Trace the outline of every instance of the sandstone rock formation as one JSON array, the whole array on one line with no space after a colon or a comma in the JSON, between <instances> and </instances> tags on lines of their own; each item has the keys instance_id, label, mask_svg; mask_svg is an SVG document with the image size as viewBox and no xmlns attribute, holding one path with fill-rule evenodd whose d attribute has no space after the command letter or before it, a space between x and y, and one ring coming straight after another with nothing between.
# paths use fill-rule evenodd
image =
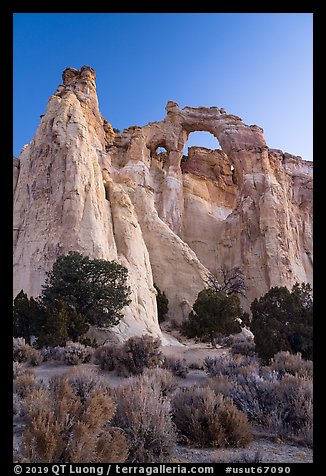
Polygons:
<instances>
[{"instance_id":1,"label":"sandstone rock formation","mask_svg":"<svg viewBox=\"0 0 326 476\"><path fill-rule=\"evenodd\" d=\"M154 282L167 294L170 304L169 318L181 321L187 315L198 293L205 285L207 273L216 271L222 265L241 268L245 276L248 293L242 304L248 308L252 299L265 293L271 286L280 285L292 286L296 281L312 282L312 163L266 146L261 127L245 125L240 118L216 107L180 108L177 103L169 101L166 107L167 114L163 121L150 123L143 127L132 126L117 135L99 112L94 69L84 66L80 71L68 67L63 73L63 83L50 99L34 138L14 162L14 296L22 289L30 295L39 295L46 271L51 268L57 256L74 249L93 257L117 260L129 269L129 284L133 291L131 304L125 311L124 321L115 329L120 338L146 332L162 337L157 318ZM185 161L184 150L189 134L194 131L208 131L217 138L223 150L211 150L200 147L191 147ZM157 152L162 146L167 152Z\"/></svg>"}]
</instances>

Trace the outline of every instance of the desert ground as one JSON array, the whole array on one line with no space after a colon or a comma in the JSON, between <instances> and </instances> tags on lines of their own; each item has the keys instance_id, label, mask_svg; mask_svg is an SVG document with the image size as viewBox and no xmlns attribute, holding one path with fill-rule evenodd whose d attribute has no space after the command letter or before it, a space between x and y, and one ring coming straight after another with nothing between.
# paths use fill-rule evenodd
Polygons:
<instances>
[{"instance_id":1,"label":"desert ground","mask_svg":"<svg viewBox=\"0 0 326 476\"><path fill-rule=\"evenodd\" d=\"M313 459L313 449L300 445L295 442L285 443L263 428L255 425L251 428L253 432L253 441L245 448L199 448L178 444L171 462L186 463L213 463L244 462L275 463L311 463ZM176 335L165 334L172 345L162 347L163 356L173 356L185 360L190 367L189 371L185 378L178 378L178 387L189 386L196 384L201 385L208 376L202 366L204 358L219 356L230 351L225 348L214 348L211 344L197 343L191 340L183 340L182 344ZM38 380L46 382L54 375L62 375L71 370L72 366L57 362L50 361L33 368ZM109 371L99 370L99 376L108 380L110 387L119 387L127 378L116 375L115 371ZM14 436L19 440L22 428L19 419L14 422ZM99 368L93 362L80 365L86 368Z\"/></svg>"}]
</instances>

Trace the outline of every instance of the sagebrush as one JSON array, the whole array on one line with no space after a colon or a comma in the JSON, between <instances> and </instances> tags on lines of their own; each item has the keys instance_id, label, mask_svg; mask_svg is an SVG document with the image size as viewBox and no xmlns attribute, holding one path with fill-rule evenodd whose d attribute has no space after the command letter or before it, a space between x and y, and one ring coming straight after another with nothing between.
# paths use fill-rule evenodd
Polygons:
<instances>
[{"instance_id":1,"label":"sagebrush","mask_svg":"<svg viewBox=\"0 0 326 476\"><path fill-rule=\"evenodd\" d=\"M310 360L303 360L301 353L292 354L287 351L282 351L275 354L271 361L270 368L276 371L283 377L286 373L302 377L313 378L313 362Z\"/></svg>"},{"instance_id":2,"label":"sagebrush","mask_svg":"<svg viewBox=\"0 0 326 476\"><path fill-rule=\"evenodd\" d=\"M189 372L189 367L185 359L181 359L177 357L171 356L165 356L163 362L163 367L172 371L172 372L176 377L185 378Z\"/></svg>"},{"instance_id":3,"label":"sagebrush","mask_svg":"<svg viewBox=\"0 0 326 476\"><path fill-rule=\"evenodd\" d=\"M142 373L145 368L154 368L160 366L162 362L162 354L160 349L161 343L160 339L147 335L139 337L137 336L129 338L123 345L116 354L115 361L115 368L118 374L123 376L138 375Z\"/></svg>"},{"instance_id":4,"label":"sagebrush","mask_svg":"<svg viewBox=\"0 0 326 476\"><path fill-rule=\"evenodd\" d=\"M238 408L245 413L250 421L260 424L272 430L280 437L284 439L298 439L305 444L312 446L312 431L313 403L312 380L312 362L302 360L300 355L294 355L284 352L275 355L270 366L262 366L258 358L238 355L232 357L227 355L212 359L205 359L205 366L209 376L207 383L214 391L232 399Z\"/></svg>"},{"instance_id":5,"label":"sagebrush","mask_svg":"<svg viewBox=\"0 0 326 476\"><path fill-rule=\"evenodd\" d=\"M121 354L121 345L110 343L102 345L97 348L94 353L94 363L100 366L101 370L113 371L116 367L119 351Z\"/></svg>"},{"instance_id":6,"label":"sagebrush","mask_svg":"<svg viewBox=\"0 0 326 476\"><path fill-rule=\"evenodd\" d=\"M89 368L81 367L77 366L72 368L71 370L65 373L65 377L75 393L80 399L84 404L96 389L100 389L104 394L110 395L110 386L108 381L100 376L98 370L93 368Z\"/></svg>"},{"instance_id":7,"label":"sagebrush","mask_svg":"<svg viewBox=\"0 0 326 476\"><path fill-rule=\"evenodd\" d=\"M85 463L124 462L128 454L128 445L123 431L109 424L115 412L115 406L111 398L100 389L95 388L83 399L78 396L66 378L57 376L51 379L47 389L39 389L26 396L24 403L24 408L26 423L26 428L23 433L22 440L18 457L19 462L46 463Z\"/></svg>"},{"instance_id":8,"label":"sagebrush","mask_svg":"<svg viewBox=\"0 0 326 476\"><path fill-rule=\"evenodd\" d=\"M42 356L39 350L34 348L30 345L25 343L25 340L22 338L13 338L13 360L20 363L24 362L30 365L34 366L38 366L43 361Z\"/></svg>"},{"instance_id":9,"label":"sagebrush","mask_svg":"<svg viewBox=\"0 0 326 476\"><path fill-rule=\"evenodd\" d=\"M125 384L114 390L113 397L117 406L117 410L113 420L113 424L124 430L129 444L129 453L128 462L133 463L151 463L168 462L174 450L176 442L176 430L171 417L171 409L169 400L163 396L161 383L155 382L147 376L139 375L141 376L130 377Z\"/></svg>"},{"instance_id":10,"label":"sagebrush","mask_svg":"<svg viewBox=\"0 0 326 476\"><path fill-rule=\"evenodd\" d=\"M172 399L173 419L183 440L196 446L204 447L244 446L251 441L252 437L249 423L245 414L236 408L231 399L226 399L220 394L216 395L214 391L208 387L193 386L191 387L184 387L177 390Z\"/></svg>"},{"instance_id":11,"label":"sagebrush","mask_svg":"<svg viewBox=\"0 0 326 476\"><path fill-rule=\"evenodd\" d=\"M148 384L159 389L163 397L170 397L173 392L175 391L178 386L178 381L175 375L169 370L157 367L152 369L145 369L142 374L143 380L148 382Z\"/></svg>"}]
</instances>

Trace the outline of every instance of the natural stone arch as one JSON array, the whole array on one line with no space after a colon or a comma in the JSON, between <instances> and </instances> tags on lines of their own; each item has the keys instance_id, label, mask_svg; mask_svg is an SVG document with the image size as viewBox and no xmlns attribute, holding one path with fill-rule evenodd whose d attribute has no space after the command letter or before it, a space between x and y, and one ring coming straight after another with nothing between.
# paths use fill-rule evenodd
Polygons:
<instances>
[{"instance_id":1,"label":"natural stone arch","mask_svg":"<svg viewBox=\"0 0 326 476\"><path fill-rule=\"evenodd\" d=\"M173 124L175 128L179 127L187 136L194 131L206 131L211 133L217 139L220 144L222 149L230 159L234 168L234 174L239 185L244 185L245 180L244 175L248 173L252 173L253 164L260 160L260 167L262 174L268 165L268 161L267 146L263 136L263 131L259 126L253 125L248 126L243 122L241 118L232 114L228 114L223 108L211 107L200 107L194 108L187 106L181 110L176 102L169 101L166 107L167 115L163 122ZM173 165L175 166L175 155Z\"/></svg>"}]
</instances>

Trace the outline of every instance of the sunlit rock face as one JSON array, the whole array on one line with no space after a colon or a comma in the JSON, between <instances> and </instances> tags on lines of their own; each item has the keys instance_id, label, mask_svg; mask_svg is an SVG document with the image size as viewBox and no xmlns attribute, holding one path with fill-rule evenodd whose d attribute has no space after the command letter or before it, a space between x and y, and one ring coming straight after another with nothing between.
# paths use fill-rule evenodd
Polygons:
<instances>
[{"instance_id":1,"label":"sunlit rock face","mask_svg":"<svg viewBox=\"0 0 326 476\"><path fill-rule=\"evenodd\" d=\"M169 101L166 107L167 114L163 121L150 123L143 127L133 126L116 135L111 124L100 115L95 83L96 75L92 68L84 66L79 70L68 68L63 72L63 82L49 99L46 111L33 139L14 162L14 296L22 289L30 295L36 296L40 294L46 271L51 268L58 255L75 250L94 258L113 259L128 267L132 302L124 311L124 319L114 331L119 339L146 333L162 337L157 318L154 282L165 292L169 300L169 318L181 321L187 316L198 294L205 285L207 273L217 271L220 266L240 267L244 274L248 293L242 304L247 308L252 300L268 291L271 286L282 285L290 287L297 281L312 282L312 163L267 146L260 127L246 124L238 117L216 107L180 108L177 103ZM195 131L207 131L214 135L221 146L221 150L210 150L203 147L190 147L186 157L184 152L189 134Z\"/></svg>"}]
</instances>

